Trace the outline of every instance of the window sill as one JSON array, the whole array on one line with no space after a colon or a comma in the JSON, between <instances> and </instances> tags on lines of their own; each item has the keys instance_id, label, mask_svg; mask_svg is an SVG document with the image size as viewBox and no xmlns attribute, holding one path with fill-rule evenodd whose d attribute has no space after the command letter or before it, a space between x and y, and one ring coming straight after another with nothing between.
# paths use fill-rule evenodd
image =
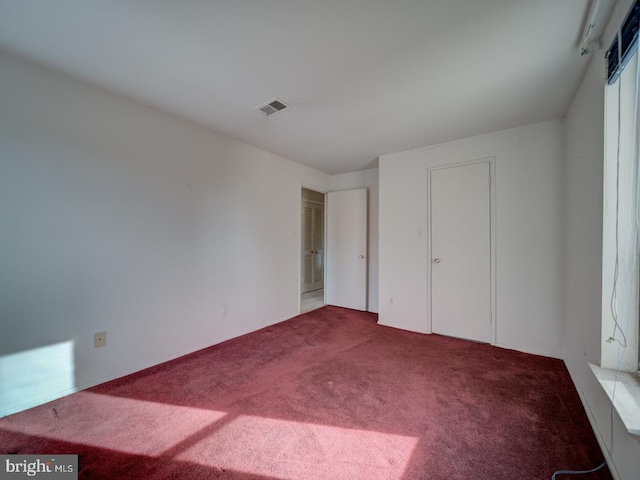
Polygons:
<instances>
[{"instance_id":1,"label":"window sill","mask_svg":"<svg viewBox=\"0 0 640 480\"><path fill-rule=\"evenodd\" d=\"M640 379L634 373L624 372L619 372L615 389L615 399L613 399L614 407L630 435L640 440ZM605 369L589 363L590 368L610 399L612 399L613 395L614 386L616 382L616 372L613 370Z\"/></svg>"}]
</instances>

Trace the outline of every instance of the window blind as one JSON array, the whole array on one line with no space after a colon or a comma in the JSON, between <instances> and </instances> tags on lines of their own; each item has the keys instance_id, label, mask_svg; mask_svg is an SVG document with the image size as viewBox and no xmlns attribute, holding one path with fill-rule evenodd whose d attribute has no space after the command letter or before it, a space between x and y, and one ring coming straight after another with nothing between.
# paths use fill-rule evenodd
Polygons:
<instances>
[{"instance_id":1,"label":"window blind","mask_svg":"<svg viewBox=\"0 0 640 480\"><path fill-rule=\"evenodd\" d=\"M632 6L615 37L605 56L607 71L607 81L609 85L614 84L637 49L638 47L638 34L640 19L640 0L636 0Z\"/></svg>"}]
</instances>

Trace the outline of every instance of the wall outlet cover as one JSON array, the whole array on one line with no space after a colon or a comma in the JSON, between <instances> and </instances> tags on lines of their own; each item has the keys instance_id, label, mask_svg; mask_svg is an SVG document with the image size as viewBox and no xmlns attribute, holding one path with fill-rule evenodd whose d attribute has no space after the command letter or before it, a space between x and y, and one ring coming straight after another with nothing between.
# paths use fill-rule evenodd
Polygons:
<instances>
[{"instance_id":1,"label":"wall outlet cover","mask_svg":"<svg viewBox=\"0 0 640 480\"><path fill-rule=\"evenodd\" d=\"M104 347L106 344L106 332L99 332L94 334L94 348Z\"/></svg>"}]
</instances>

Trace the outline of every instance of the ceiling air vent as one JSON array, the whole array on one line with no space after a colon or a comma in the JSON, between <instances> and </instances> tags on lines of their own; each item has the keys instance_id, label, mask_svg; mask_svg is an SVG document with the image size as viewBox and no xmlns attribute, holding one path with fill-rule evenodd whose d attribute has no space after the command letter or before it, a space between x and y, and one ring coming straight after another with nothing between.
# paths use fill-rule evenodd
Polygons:
<instances>
[{"instance_id":1,"label":"ceiling air vent","mask_svg":"<svg viewBox=\"0 0 640 480\"><path fill-rule=\"evenodd\" d=\"M275 98L267 102L256 107L254 107L269 116L279 113L288 108L288 105L284 103L281 99Z\"/></svg>"}]
</instances>

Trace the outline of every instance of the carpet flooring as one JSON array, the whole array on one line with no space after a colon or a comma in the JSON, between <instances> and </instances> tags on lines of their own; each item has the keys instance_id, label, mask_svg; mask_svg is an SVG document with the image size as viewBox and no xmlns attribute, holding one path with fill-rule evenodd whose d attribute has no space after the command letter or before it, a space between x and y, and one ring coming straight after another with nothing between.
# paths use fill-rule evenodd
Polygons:
<instances>
[{"instance_id":1,"label":"carpet flooring","mask_svg":"<svg viewBox=\"0 0 640 480\"><path fill-rule=\"evenodd\" d=\"M435 335L422 335L377 325L373 314L327 306L307 314L148 369L1 419L0 424L0 453L39 454L79 454L79 479L329 479L333 480L418 479L549 479L557 469L590 469L604 460L573 384L562 361ZM558 479L612 479L607 469L579 477L558 476Z\"/></svg>"}]
</instances>

